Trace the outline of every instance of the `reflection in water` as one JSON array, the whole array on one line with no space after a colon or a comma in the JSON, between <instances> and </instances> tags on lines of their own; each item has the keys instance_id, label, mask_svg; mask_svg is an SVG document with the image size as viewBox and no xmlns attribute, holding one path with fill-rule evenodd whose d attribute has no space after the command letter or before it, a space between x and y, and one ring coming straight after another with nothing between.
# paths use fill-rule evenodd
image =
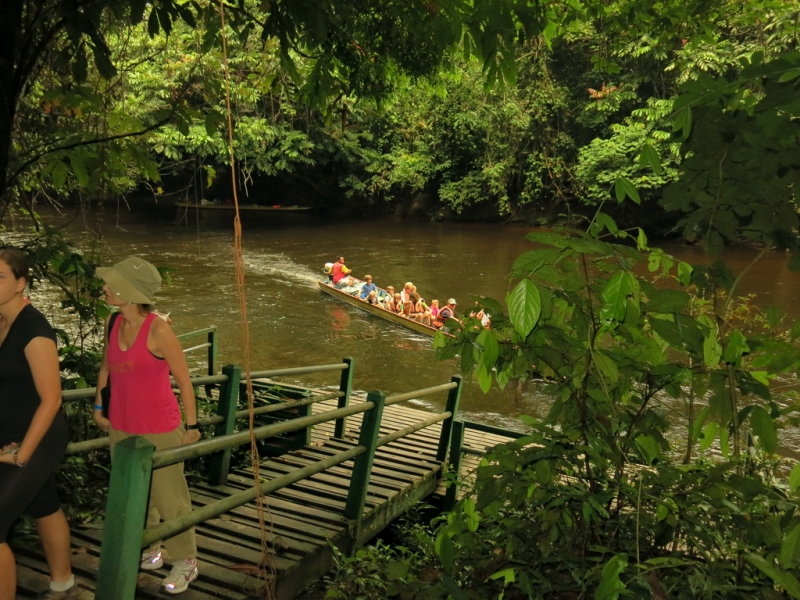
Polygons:
<instances>
[{"instance_id":1,"label":"reflection in water","mask_svg":"<svg viewBox=\"0 0 800 600\"><path fill-rule=\"evenodd\" d=\"M381 287L412 281L426 300L456 297L462 310L471 305L473 295L486 295L502 301L510 288L507 274L518 255L534 247L523 238L530 228L471 224L442 224L387 220L358 223L321 221L310 218L277 223L265 218L256 224L245 219L243 238L250 336L251 364L254 370L336 362L349 355L355 360L354 386L361 390L379 389L389 394L440 384L458 372L458 360L436 361L430 339L347 306L320 292L316 285L324 264L342 253L358 276L370 272ZM233 263L231 216L223 214L175 226L172 211L123 215L125 229L103 226L103 261L109 264L135 253L161 266L170 266L173 284L157 294L158 308L170 312L177 332L185 332L216 324L219 328L221 364L243 362ZM550 403L539 382L531 382L520 391L513 387L483 395L475 382L468 381L461 402L462 418L519 428L518 414L545 416ZM758 293L760 303L777 305L800 318L798 273L788 273L785 253L773 252L743 278L742 293ZM709 264L701 248L670 243L664 250L689 263ZM724 257L738 273L757 254L753 248L728 249ZM327 374L292 380L318 386L338 385L338 377ZM75 223L70 233L88 248L93 235ZM419 407L435 410L443 409L444 397L415 401ZM100 211L86 218L113 220Z\"/></svg>"}]
</instances>

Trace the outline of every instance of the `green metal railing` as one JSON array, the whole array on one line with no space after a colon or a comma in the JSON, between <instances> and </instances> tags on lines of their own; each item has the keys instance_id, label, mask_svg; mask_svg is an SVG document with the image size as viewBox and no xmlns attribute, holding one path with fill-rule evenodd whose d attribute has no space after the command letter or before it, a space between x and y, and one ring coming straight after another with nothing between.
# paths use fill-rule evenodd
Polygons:
<instances>
[{"instance_id":1,"label":"green metal railing","mask_svg":"<svg viewBox=\"0 0 800 600\"><path fill-rule=\"evenodd\" d=\"M204 343L183 349L185 354L201 349L207 348L207 369L208 375L214 375L217 373L218 351L218 336L216 325L199 330L177 335L179 340L184 340L200 336L205 335L208 340Z\"/></svg>"},{"instance_id":2,"label":"green metal railing","mask_svg":"<svg viewBox=\"0 0 800 600\"><path fill-rule=\"evenodd\" d=\"M478 449L463 445L466 428L512 439L519 439L529 435L524 433L475 422L454 420L452 424L452 431L450 437L450 447L448 465L448 471L457 475L460 474L463 456L468 454L480 456L487 454L485 450ZM444 510L451 510L457 501L457 485L454 481L446 488L444 498L441 505Z\"/></svg>"},{"instance_id":3,"label":"green metal railing","mask_svg":"<svg viewBox=\"0 0 800 600\"><path fill-rule=\"evenodd\" d=\"M167 539L202 522L254 500L259 493L270 493L350 460L355 460L344 513L345 517L353 521L354 539L358 542L374 456L378 448L436 423L442 422L436 460L443 464L446 458L461 393L461 378L456 376L446 384L388 397L379 391L369 392L366 402L349 406L353 365L352 359L345 359L341 364L255 372L250 377L255 378L338 370L342 371L339 391L257 408L260 414L277 411L301 402L308 404L334 398L339 400L337 408L313 415L298 417L233 434L233 421L248 415L250 411L235 411L242 372L236 366L226 366L220 376L196 378L193 382L222 384L217 414L200 422L216 425L213 438L159 452L143 438L131 437L116 445L109 487L104 534L95 597L128 600L134 598L141 549L159 540ZM201 456L212 455L209 479L212 484L226 481L232 448L251 442L251 436L259 440L333 421L335 436L343 437L346 418L364 412L357 446L248 489L149 528L144 528L152 470ZM396 432L378 437L384 406L444 391L448 392L446 410Z\"/></svg>"}]
</instances>

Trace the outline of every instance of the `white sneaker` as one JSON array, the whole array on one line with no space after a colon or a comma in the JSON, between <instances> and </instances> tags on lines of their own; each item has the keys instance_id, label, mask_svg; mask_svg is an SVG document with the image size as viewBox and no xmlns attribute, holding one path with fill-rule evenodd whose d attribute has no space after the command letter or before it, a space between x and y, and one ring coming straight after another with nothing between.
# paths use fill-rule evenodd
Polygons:
<instances>
[{"instance_id":1,"label":"white sneaker","mask_svg":"<svg viewBox=\"0 0 800 600\"><path fill-rule=\"evenodd\" d=\"M141 557L140 568L143 570L155 570L161 568L163 565L163 559L161 549L156 550L152 550L144 552Z\"/></svg>"},{"instance_id":2,"label":"white sneaker","mask_svg":"<svg viewBox=\"0 0 800 600\"><path fill-rule=\"evenodd\" d=\"M197 560L194 558L182 560L175 562L171 571L170 575L165 578L162 584L162 588L168 593L173 594L178 594L184 592L188 587L191 582L198 578Z\"/></svg>"}]
</instances>

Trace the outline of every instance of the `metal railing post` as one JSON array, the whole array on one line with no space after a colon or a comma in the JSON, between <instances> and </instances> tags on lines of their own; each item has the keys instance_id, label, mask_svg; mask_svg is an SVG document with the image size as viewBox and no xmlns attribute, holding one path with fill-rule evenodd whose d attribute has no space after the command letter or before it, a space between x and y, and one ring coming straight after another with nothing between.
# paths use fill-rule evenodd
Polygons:
<instances>
[{"instance_id":1,"label":"metal railing post","mask_svg":"<svg viewBox=\"0 0 800 600\"><path fill-rule=\"evenodd\" d=\"M462 450L466 426L464 422L456 420L453 423L448 465L448 472L452 473L455 477L455 481L451 482L446 489L442 505L443 510L447 511L453 508L457 500L458 482L462 459Z\"/></svg>"},{"instance_id":2,"label":"metal railing post","mask_svg":"<svg viewBox=\"0 0 800 600\"><path fill-rule=\"evenodd\" d=\"M207 335L207 339L209 344L208 351L208 375L215 375L217 372L218 351L217 334L217 329L215 325Z\"/></svg>"},{"instance_id":3,"label":"metal railing post","mask_svg":"<svg viewBox=\"0 0 800 600\"><path fill-rule=\"evenodd\" d=\"M368 393L367 402L372 402L374 407L363 414L361 431L358 444L366 448L366 452L355 458L344 514L346 518L357 521L355 529L354 541L356 546L360 543L358 539L361 526L361 520L365 504L372 466L376 450L379 431L386 395L379 391L372 391Z\"/></svg>"},{"instance_id":4,"label":"metal railing post","mask_svg":"<svg viewBox=\"0 0 800 600\"><path fill-rule=\"evenodd\" d=\"M338 408L346 407L349 403L349 399L352 387L353 371L353 364L354 362L352 357L344 357L343 362L347 364L347 368L341 372L341 376L339 389L344 395L339 399ZM340 439L344 437L346 426L346 416L336 420L334 432L334 437Z\"/></svg>"},{"instance_id":5,"label":"metal railing post","mask_svg":"<svg viewBox=\"0 0 800 600\"><path fill-rule=\"evenodd\" d=\"M238 405L238 401L241 373L241 368L234 365L226 365L223 369L223 374L228 376L228 380L221 385L216 414L222 416L224 420L215 426L214 437L229 435L233 433ZM212 455L209 461L208 480L210 485L224 485L227 481L229 472L232 449L230 448Z\"/></svg>"},{"instance_id":6,"label":"metal railing post","mask_svg":"<svg viewBox=\"0 0 800 600\"><path fill-rule=\"evenodd\" d=\"M116 444L109 486L103 536L100 553L95 597L99 599L134 600L142 546L142 538L147 510L152 468L154 445L142 437L134 436Z\"/></svg>"},{"instance_id":7,"label":"metal railing post","mask_svg":"<svg viewBox=\"0 0 800 600\"><path fill-rule=\"evenodd\" d=\"M208 371L208 375L212 376L217 374L218 347L217 340L217 329L214 325L207 335L208 349L207 353ZM211 398L214 385L206 385L205 388L207 398Z\"/></svg>"},{"instance_id":8,"label":"metal railing post","mask_svg":"<svg viewBox=\"0 0 800 600\"><path fill-rule=\"evenodd\" d=\"M459 405L462 386L462 377L459 375L454 375L450 380L457 385L448 392L448 396L446 404L446 412L450 412L451 416L442 423L440 438L437 450L436 459L440 462L444 462L447 457L447 452L450 445L450 439L452 431L453 423L456 417Z\"/></svg>"}]
</instances>

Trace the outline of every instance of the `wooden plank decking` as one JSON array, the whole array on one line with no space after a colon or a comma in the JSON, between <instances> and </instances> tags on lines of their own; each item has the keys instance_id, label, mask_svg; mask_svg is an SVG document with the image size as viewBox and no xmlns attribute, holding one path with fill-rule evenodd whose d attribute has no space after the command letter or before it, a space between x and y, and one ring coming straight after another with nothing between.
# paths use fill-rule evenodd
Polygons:
<instances>
[{"instance_id":1,"label":"wooden plank decking","mask_svg":"<svg viewBox=\"0 0 800 600\"><path fill-rule=\"evenodd\" d=\"M440 465L435 459L440 430L438 424L377 449L363 518L359 529L343 515L352 469L350 461L268 495L265 506L266 538L276 577L277 596L282 600L290 600L311 583L329 571L332 565L331 543L346 552L355 545L365 543L414 503L439 489ZM254 573L262 555L262 538L256 505L250 503L204 523L197 528L199 577L180 598L188 600L263 598L263 581ZM333 423L326 423L314 428L311 444L289 454L260 461L260 477L268 479L302 467L357 445L360 414L348 418L345 439L332 439ZM72 535L74 572L84 599L93 599L102 530L73 528ZM47 586L47 569L39 545L14 548L18 564L18 599L32 598ZM194 506L199 507L252 486L253 474L248 469L231 472L227 486L194 485L191 489ZM393 404L385 409L379 435L384 435L424 419L429 413ZM139 571L136 599L168 598L173 596L159 592L159 584L170 568L166 565L158 571ZM487 448L507 439L468 429L464 444L476 448ZM335 408L335 400L314 405L314 413ZM475 456L465 456L466 469L475 468ZM351 403L364 401L353 396Z\"/></svg>"}]
</instances>

